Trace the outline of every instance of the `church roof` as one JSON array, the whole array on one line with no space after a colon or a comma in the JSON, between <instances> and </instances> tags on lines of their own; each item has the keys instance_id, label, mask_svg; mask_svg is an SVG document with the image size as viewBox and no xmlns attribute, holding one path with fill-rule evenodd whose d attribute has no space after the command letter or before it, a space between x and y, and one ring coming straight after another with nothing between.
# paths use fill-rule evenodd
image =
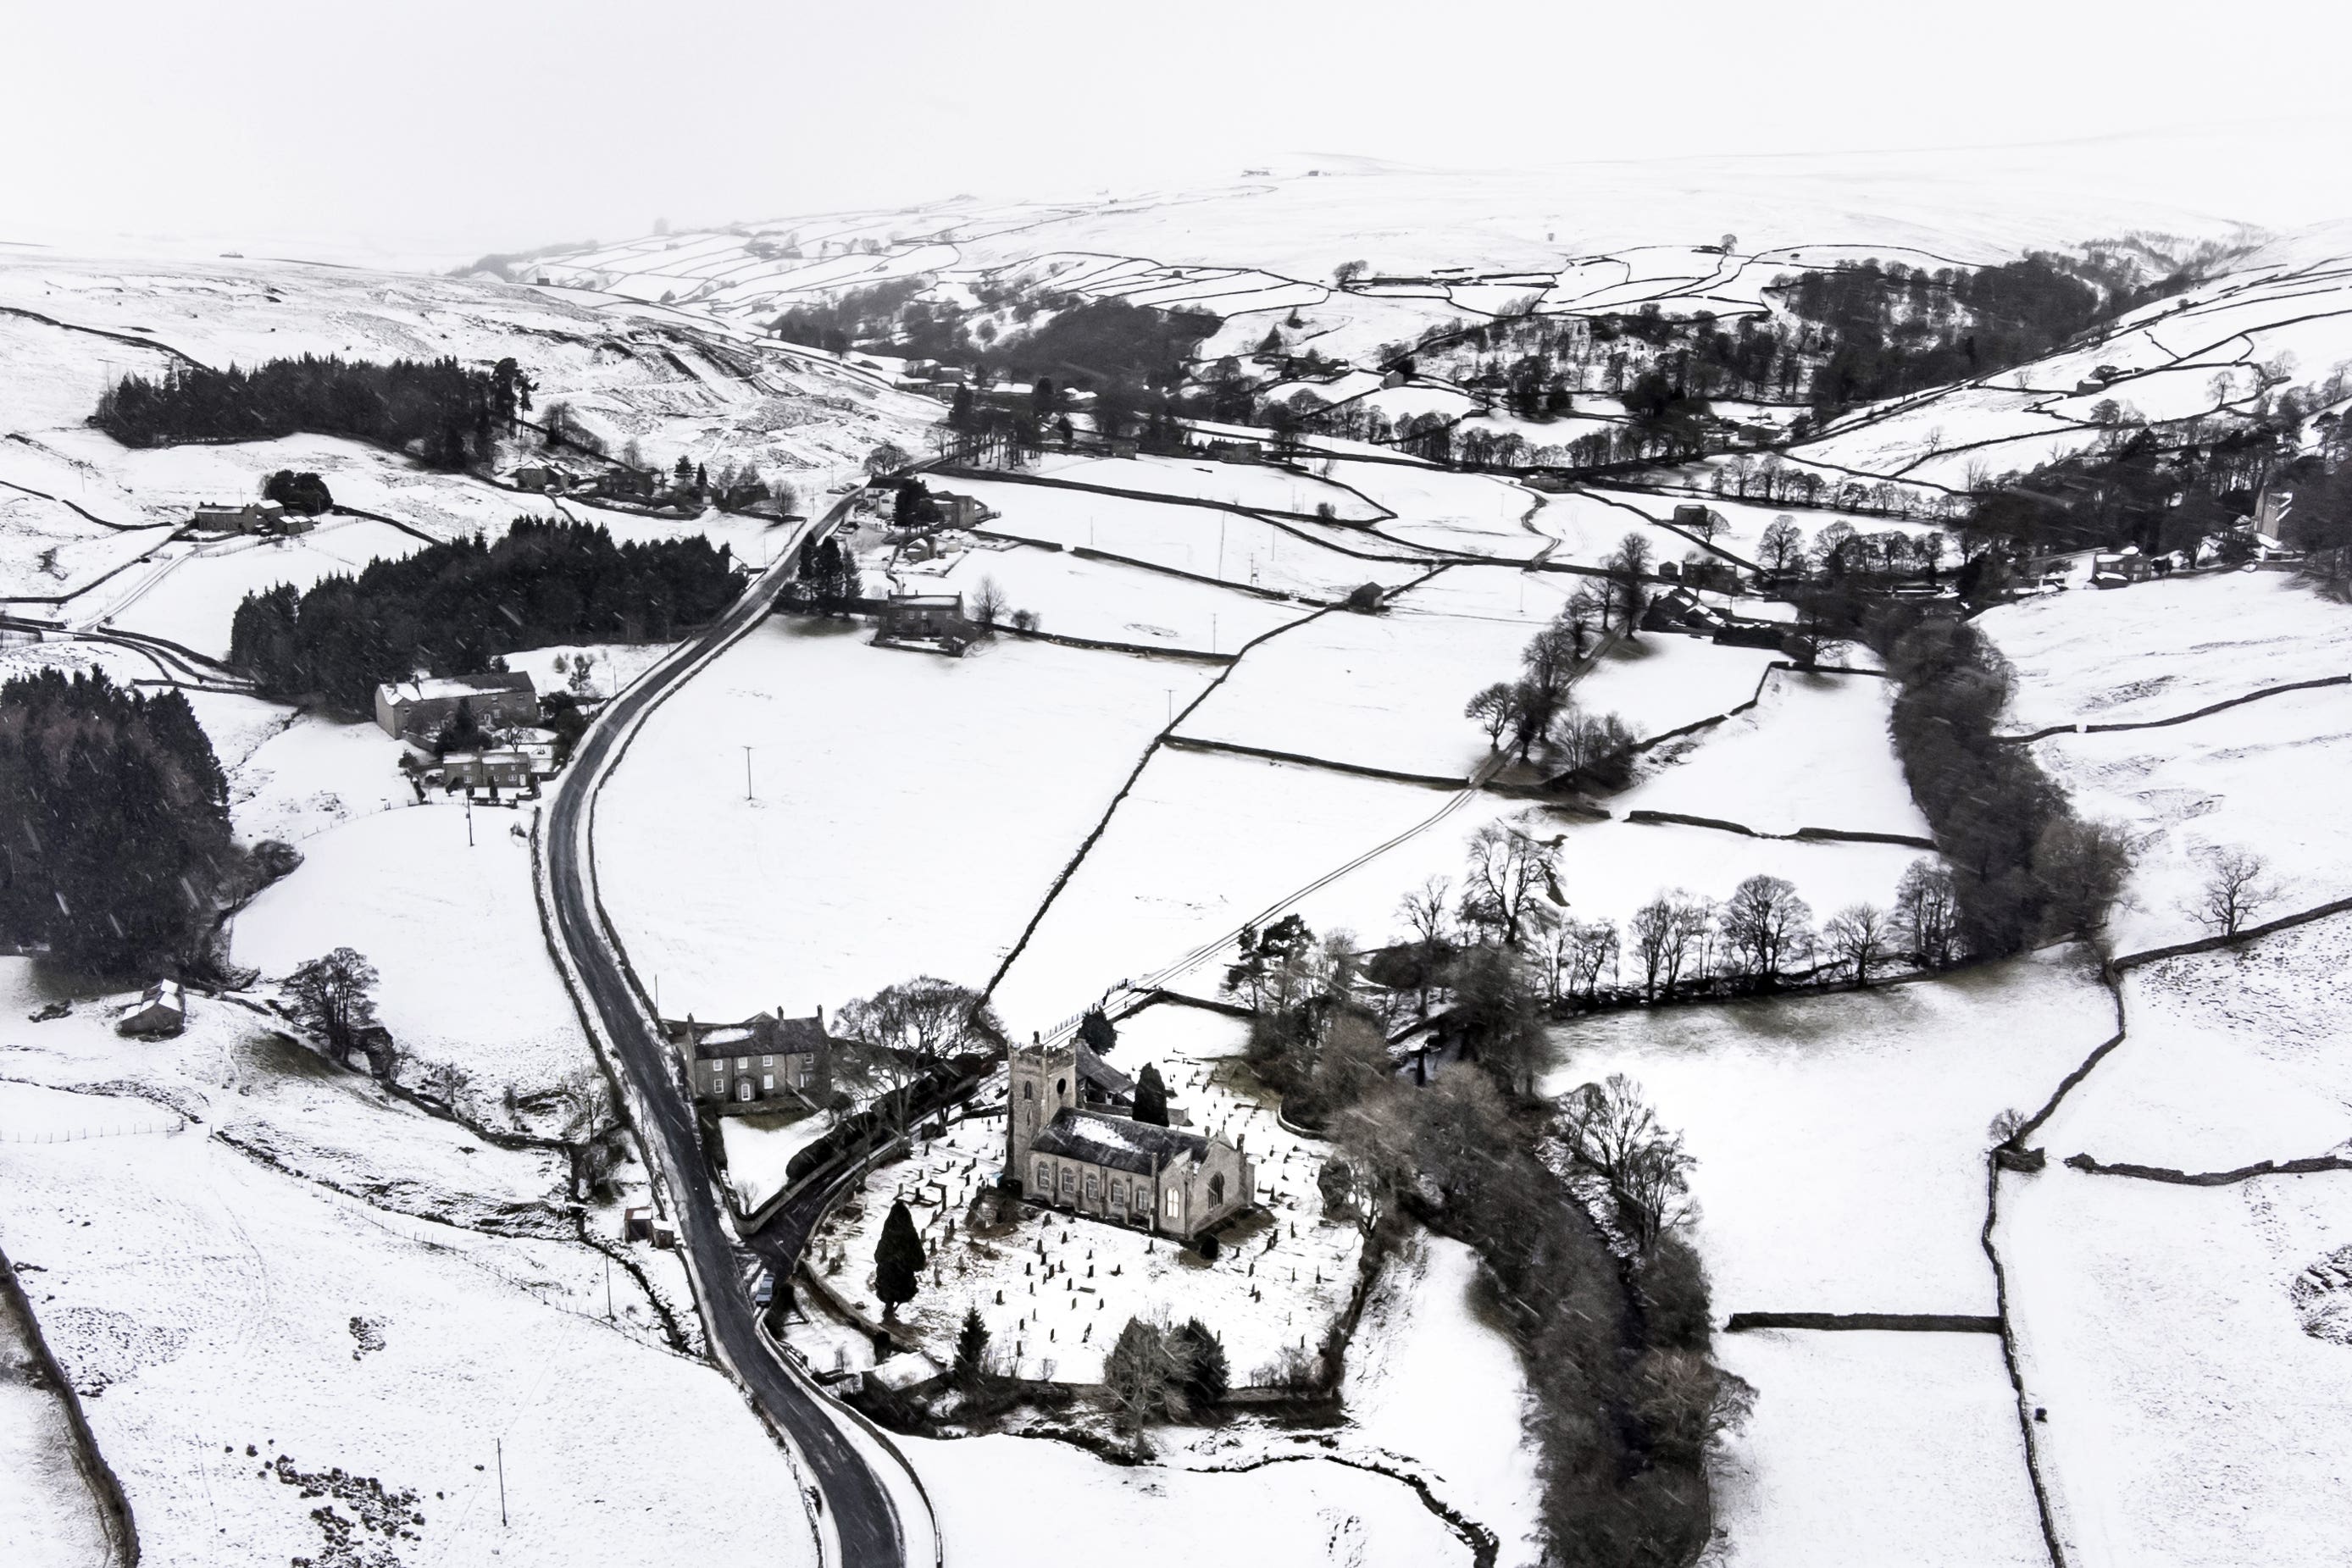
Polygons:
<instances>
[{"instance_id":1,"label":"church roof","mask_svg":"<svg viewBox=\"0 0 2352 1568\"><path fill-rule=\"evenodd\" d=\"M1208 1140L1200 1134L1100 1113L1065 1109L1032 1140L1031 1151L1143 1175L1205 1156Z\"/></svg>"},{"instance_id":2,"label":"church roof","mask_svg":"<svg viewBox=\"0 0 2352 1568\"><path fill-rule=\"evenodd\" d=\"M1116 1099L1131 1095L1134 1086L1133 1080L1108 1063L1081 1039L1076 1042L1076 1071L1082 1080L1098 1089L1108 1097Z\"/></svg>"}]
</instances>

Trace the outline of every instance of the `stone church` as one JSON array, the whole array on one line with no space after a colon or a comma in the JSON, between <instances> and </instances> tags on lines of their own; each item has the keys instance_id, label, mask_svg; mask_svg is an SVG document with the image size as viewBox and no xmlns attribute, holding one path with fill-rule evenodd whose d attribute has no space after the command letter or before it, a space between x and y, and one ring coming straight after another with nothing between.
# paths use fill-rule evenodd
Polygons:
<instances>
[{"instance_id":1,"label":"stone church","mask_svg":"<svg viewBox=\"0 0 2352 1568\"><path fill-rule=\"evenodd\" d=\"M1009 1061L1008 1172L1017 1176L1026 1200L1188 1240L1253 1205L1255 1169L1238 1146L1223 1139L1133 1120L1121 1104L1131 1104L1130 1083L1082 1042L1074 1040L1061 1045L1015 1047Z\"/></svg>"}]
</instances>

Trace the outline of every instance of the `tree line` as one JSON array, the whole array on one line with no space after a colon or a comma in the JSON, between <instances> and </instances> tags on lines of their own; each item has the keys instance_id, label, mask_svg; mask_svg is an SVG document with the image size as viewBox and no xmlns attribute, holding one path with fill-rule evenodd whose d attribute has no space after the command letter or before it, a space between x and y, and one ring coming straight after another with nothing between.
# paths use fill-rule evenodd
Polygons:
<instances>
[{"instance_id":1,"label":"tree line","mask_svg":"<svg viewBox=\"0 0 2352 1568\"><path fill-rule=\"evenodd\" d=\"M465 366L454 358L376 363L307 354L298 359L273 359L249 370L233 365L224 371L177 361L157 380L130 374L102 393L90 423L128 446L262 440L305 433L351 437L414 455L432 467L454 470L488 460L497 435L530 409L531 383L510 357L486 370Z\"/></svg>"},{"instance_id":2,"label":"tree line","mask_svg":"<svg viewBox=\"0 0 2352 1568\"><path fill-rule=\"evenodd\" d=\"M19 946L46 946L54 957L78 969L110 975L172 968L196 962L212 918L242 867L232 842L225 775L184 695L175 690L149 695L114 685L103 671L72 674L48 667L0 685L0 819L11 825L0 838L0 938Z\"/></svg>"},{"instance_id":3,"label":"tree line","mask_svg":"<svg viewBox=\"0 0 2352 1568\"><path fill-rule=\"evenodd\" d=\"M667 639L718 614L739 592L741 581L726 546L714 549L704 536L616 544L604 525L519 517L495 542L478 536L435 545L400 559L373 561L355 576L329 576L304 592L284 584L246 596L233 617L230 660L268 694L319 694L345 712L367 712L377 685L411 679L419 670L439 676L493 671L506 653L558 643Z\"/></svg>"},{"instance_id":4,"label":"tree line","mask_svg":"<svg viewBox=\"0 0 2352 1568\"><path fill-rule=\"evenodd\" d=\"M1542 1002L1527 956L1511 943L1508 903L1478 897L1477 938L1449 952L1441 977L1465 1060L1424 1085L1399 1073L1379 1020L1363 1004L1364 959L1343 932L1318 940L1295 915L1245 936L1226 989L1253 1008L1247 1058L1261 1079L1282 1094L1285 1114L1330 1130L1339 1149L1318 1177L1326 1211L1381 1239L1406 1214L1478 1251L1533 1394L1523 1417L1543 1455L1543 1513L1554 1562L1597 1567L1686 1562L1708 1535L1707 1455L1720 1434L1745 1416L1753 1391L1712 1362L1708 1286L1701 1262L1681 1232L1689 1159L1653 1116L1607 1145L1577 1095L1554 1104L1537 1097L1536 1077L1550 1058ZM1545 1151L1557 1145L1615 1155L1616 1225L1629 1244L1621 1257Z\"/></svg>"}]
</instances>

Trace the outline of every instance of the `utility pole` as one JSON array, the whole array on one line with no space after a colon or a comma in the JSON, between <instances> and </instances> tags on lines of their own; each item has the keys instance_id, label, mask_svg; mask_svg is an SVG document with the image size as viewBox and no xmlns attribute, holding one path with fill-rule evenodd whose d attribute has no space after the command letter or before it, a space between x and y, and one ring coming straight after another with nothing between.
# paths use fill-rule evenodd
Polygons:
<instances>
[{"instance_id":1,"label":"utility pole","mask_svg":"<svg viewBox=\"0 0 2352 1568\"><path fill-rule=\"evenodd\" d=\"M752 746L746 745L742 747L745 756L746 778L746 801L753 800L752 786L751 759Z\"/></svg>"},{"instance_id":2,"label":"utility pole","mask_svg":"<svg viewBox=\"0 0 2352 1568\"><path fill-rule=\"evenodd\" d=\"M612 1292L611 1268L611 1260L608 1254L604 1260L604 1270L607 1301L607 1316L609 1322L614 1317Z\"/></svg>"},{"instance_id":3,"label":"utility pole","mask_svg":"<svg viewBox=\"0 0 2352 1568\"><path fill-rule=\"evenodd\" d=\"M474 847L474 838L471 810L472 802L470 786L467 793L466 816L468 847Z\"/></svg>"},{"instance_id":4,"label":"utility pole","mask_svg":"<svg viewBox=\"0 0 2352 1568\"><path fill-rule=\"evenodd\" d=\"M503 1476L502 1437L496 1439L497 1473L499 1493L502 1528L509 1527L509 1520Z\"/></svg>"}]
</instances>

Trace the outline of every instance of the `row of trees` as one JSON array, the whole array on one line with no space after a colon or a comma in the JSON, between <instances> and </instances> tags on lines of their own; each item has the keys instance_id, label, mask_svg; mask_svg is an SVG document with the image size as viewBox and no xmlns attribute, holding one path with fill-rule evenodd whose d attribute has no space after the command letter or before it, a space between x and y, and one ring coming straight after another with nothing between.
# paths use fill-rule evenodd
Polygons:
<instances>
[{"instance_id":1,"label":"row of trees","mask_svg":"<svg viewBox=\"0 0 2352 1568\"><path fill-rule=\"evenodd\" d=\"M439 676L475 674L497 668L504 653L556 643L670 638L679 629L707 622L732 601L741 585L727 547L713 548L704 537L616 544L603 525L520 517L493 543L481 536L435 545L398 560L375 560L355 576L331 576L301 593L288 584L246 596L233 617L230 660L270 694L319 693L344 711L365 712L377 685L408 679L421 668Z\"/></svg>"},{"instance_id":2,"label":"row of trees","mask_svg":"<svg viewBox=\"0 0 2352 1568\"><path fill-rule=\"evenodd\" d=\"M1294 915L1248 937L1227 988L1254 1005L1249 1057L1261 1077L1283 1092L1286 1113L1330 1127L1339 1150L1318 1180L1328 1211L1376 1233L1402 1212L1474 1247L1485 1261L1534 1395L1525 1417L1544 1455L1544 1509L1553 1561L1595 1567L1685 1561L1707 1536L1706 1456L1719 1435L1745 1416L1753 1391L1711 1362L1708 1289L1700 1262L1680 1233L1689 1159L1651 1117L1612 1142L1570 1135L1581 1115L1576 1100L1556 1108L1533 1098L1536 1075L1549 1060L1542 1003L1528 960L1509 940L1525 881L1490 861L1465 903L1478 938L1449 949L1433 980L1452 993L1450 1018L1469 1060L1420 1089L1399 1076L1381 1029L1360 1002L1362 960L1343 933L1318 939ZM1633 1247L1621 1263L1574 1194L1537 1152L1555 1141L1616 1159L1617 1219Z\"/></svg>"},{"instance_id":3,"label":"row of trees","mask_svg":"<svg viewBox=\"0 0 2352 1568\"><path fill-rule=\"evenodd\" d=\"M2118 829L2076 818L2063 791L2039 768L2029 748L1998 740L1995 727L2014 686L2011 668L1972 623L1941 608L1891 604L1871 616L1866 632L1897 685L1889 730L1914 797L1927 819L1953 877L1954 936L1958 953L1977 959L2006 956L2037 943L2098 930L2128 868L2128 847Z\"/></svg>"},{"instance_id":4,"label":"row of trees","mask_svg":"<svg viewBox=\"0 0 2352 1568\"><path fill-rule=\"evenodd\" d=\"M431 466L453 470L488 460L496 437L530 408L531 383L510 357L486 370L467 367L454 358L376 363L309 355L222 370L176 361L158 381L131 374L102 393L90 423L128 446L270 439L299 433L347 436L412 454Z\"/></svg>"},{"instance_id":5,"label":"row of trees","mask_svg":"<svg viewBox=\"0 0 2352 1568\"><path fill-rule=\"evenodd\" d=\"M16 946L46 946L54 957L77 968L112 976L193 963L240 862L232 843L224 773L184 695L175 690L149 695L114 685L102 670L73 674L46 668L0 685L0 940Z\"/></svg>"},{"instance_id":6,"label":"row of trees","mask_svg":"<svg viewBox=\"0 0 2352 1568\"><path fill-rule=\"evenodd\" d=\"M1596 578L1584 578L1553 619L1532 637L1522 653L1522 674L1515 680L1493 683L1472 695L1464 715L1486 732L1492 750L1510 749L1524 765L1538 745L1549 750L1575 780L1605 789L1621 788L1628 776L1636 737L1616 715L1594 716L1580 711L1572 701L1571 686L1585 657L1588 641L1613 632L1634 638L1648 601L1645 581L1652 562L1649 537L1628 532Z\"/></svg>"}]
</instances>

